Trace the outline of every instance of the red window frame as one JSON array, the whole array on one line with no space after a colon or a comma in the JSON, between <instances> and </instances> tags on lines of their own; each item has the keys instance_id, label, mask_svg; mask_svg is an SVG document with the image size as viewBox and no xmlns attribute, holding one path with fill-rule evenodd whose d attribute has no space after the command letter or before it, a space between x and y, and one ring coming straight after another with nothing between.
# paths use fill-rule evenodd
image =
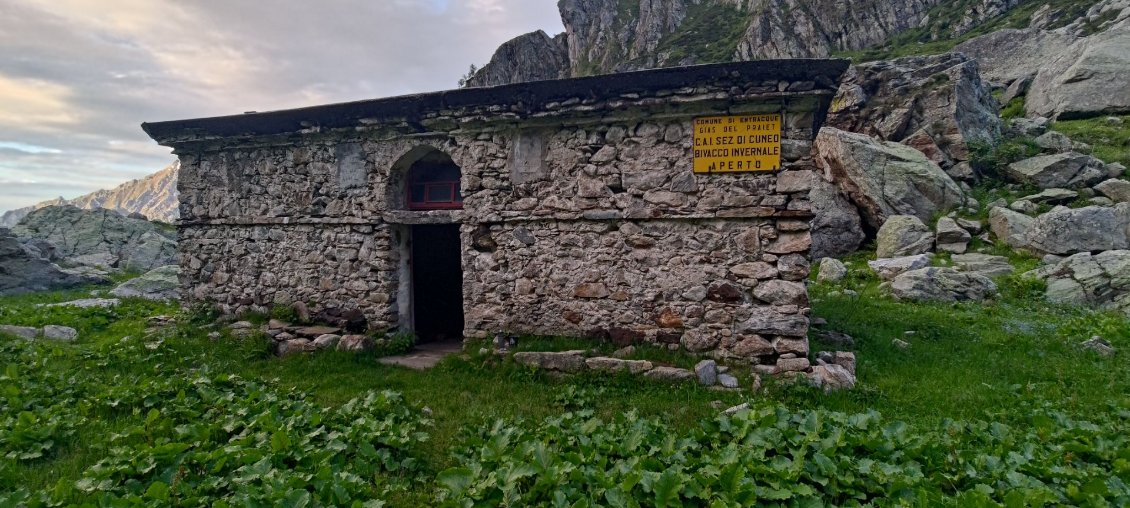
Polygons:
<instances>
[{"instance_id":1,"label":"red window frame","mask_svg":"<svg viewBox=\"0 0 1130 508\"><path fill-rule=\"evenodd\" d=\"M426 210L459 209L463 208L463 198L460 192L461 188L461 170L449 161L447 164L421 164L415 165L409 169L405 186L405 202L409 210ZM432 199L434 195L444 196L444 198Z\"/></svg>"}]
</instances>

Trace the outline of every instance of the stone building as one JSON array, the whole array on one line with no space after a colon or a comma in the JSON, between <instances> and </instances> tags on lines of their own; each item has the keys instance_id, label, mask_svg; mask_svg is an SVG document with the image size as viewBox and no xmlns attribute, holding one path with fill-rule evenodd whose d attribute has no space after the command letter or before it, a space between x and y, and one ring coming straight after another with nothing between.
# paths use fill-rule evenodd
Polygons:
<instances>
[{"instance_id":1,"label":"stone building","mask_svg":"<svg viewBox=\"0 0 1130 508\"><path fill-rule=\"evenodd\" d=\"M156 142L173 148L181 161L179 243L183 301L213 303L229 314L302 302L320 316L371 329L415 331L421 339L484 338L500 332L609 338L617 343L651 342L724 356L771 362L778 354L807 353L808 303L804 281L809 272L809 188L816 173L810 147L848 62L840 60L780 60L708 65L450 91L262 113L142 124Z\"/></svg>"}]
</instances>

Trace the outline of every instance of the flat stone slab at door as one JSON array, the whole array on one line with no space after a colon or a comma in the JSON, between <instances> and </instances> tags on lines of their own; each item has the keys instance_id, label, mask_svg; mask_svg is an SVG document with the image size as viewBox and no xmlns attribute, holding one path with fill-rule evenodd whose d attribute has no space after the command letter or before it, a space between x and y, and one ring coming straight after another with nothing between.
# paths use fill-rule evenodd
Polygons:
<instances>
[{"instance_id":1,"label":"flat stone slab at door","mask_svg":"<svg viewBox=\"0 0 1130 508\"><path fill-rule=\"evenodd\" d=\"M419 370L424 370L432 368L444 358L462 352L462 342L436 342L420 344L407 354L380 358L378 362L385 365L394 365Z\"/></svg>"}]
</instances>

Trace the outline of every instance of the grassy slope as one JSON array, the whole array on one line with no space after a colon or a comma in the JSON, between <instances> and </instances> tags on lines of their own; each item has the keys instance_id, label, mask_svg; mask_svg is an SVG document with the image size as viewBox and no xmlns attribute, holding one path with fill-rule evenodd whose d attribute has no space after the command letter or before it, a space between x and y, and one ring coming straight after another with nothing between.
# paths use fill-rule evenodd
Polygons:
<instances>
[{"instance_id":1,"label":"grassy slope","mask_svg":"<svg viewBox=\"0 0 1130 508\"><path fill-rule=\"evenodd\" d=\"M1130 381L1118 367L1119 359L1105 359L1077 349L1074 344L1099 333L1122 349L1130 343L1130 324L1120 316L1048 305L1038 298L1038 288L1013 278L1002 282L1006 294L1000 301L983 304L931 305L897 303L879 295L875 279L865 275L864 258L852 259L854 277L843 285L813 284L814 314L828 319L828 328L851 333L858 341L860 388L850 392L825 394L808 389L770 386L761 394L715 392L690 384L666 385L625 377L582 376L565 380L552 379L494 359L474 356L450 359L436 369L423 373L377 364L371 357L329 353L278 360L267 355L262 341L228 339L215 343L204 338L212 327L186 327L164 345L183 352L182 357L218 372L230 372L282 388L296 388L311 393L317 401L333 407L371 388L401 390L410 403L431 408L436 425L421 451L429 470L440 471L455 464L449 452L465 430L481 427L500 417L535 421L564 411L571 397L593 398L598 413L609 416L634 409L644 416L658 416L680 429L688 429L716 413L712 400L730 405L749 400L756 404L782 403L793 408L824 408L856 413L872 409L914 425L929 426L947 418L1022 421L1030 408L1048 401L1079 415L1119 394L1130 393ZM171 307L133 300L116 310L43 311L34 304L81 295L71 292L0 299L1 322L32 325L66 324L83 331L79 344L57 347L55 358L47 367L64 371L82 361L84 350L111 347L124 335L141 336L146 316L173 311ZM34 488L48 488L60 480L72 481L100 458L109 434L142 418L142 414L89 419L74 440L64 444L58 456L30 463L7 462L0 470ZM114 374L174 368L147 364L142 360L122 360L104 368ZM399 499L397 504L426 503L434 487L419 485ZM523 346L534 349L571 348L584 343L529 340ZM652 357L686 365L692 361L652 352ZM895 337L913 344L906 352L890 345ZM836 294L848 286L861 292L861 299ZM1030 267L1031 260L1016 260Z\"/></svg>"},{"instance_id":2,"label":"grassy slope","mask_svg":"<svg viewBox=\"0 0 1130 508\"><path fill-rule=\"evenodd\" d=\"M1106 116L1080 120L1056 121L1051 128L1065 134L1074 141L1086 143L1092 146L1092 155L1107 162L1118 162L1130 168L1130 115L1119 116L1121 123L1109 123Z\"/></svg>"}]
</instances>

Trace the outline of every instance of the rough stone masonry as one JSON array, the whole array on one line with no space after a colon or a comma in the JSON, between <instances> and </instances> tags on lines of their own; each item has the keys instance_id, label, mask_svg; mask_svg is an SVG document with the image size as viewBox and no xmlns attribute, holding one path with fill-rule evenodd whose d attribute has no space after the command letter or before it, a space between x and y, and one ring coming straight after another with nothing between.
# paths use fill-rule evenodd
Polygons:
<instances>
[{"instance_id":1,"label":"rough stone masonry","mask_svg":"<svg viewBox=\"0 0 1130 508\"><path fill-rule=\"evenodd\" d=\"M809 269L811 206L807 195L817 172L810 147L848 62L840 60L777 60L697 66L459 90L264 113L142 124L147 134L179 155L181 295L186 303L205 302L233 314L300 302L319 315L363 322L371 330L414 330L429 319L429 310L414 303L419 266L413 266L413 227L422 224L457 224L462 282L449 289L461 295L464 339L482 339L500 333L601 337L621 344L649 342L734 360L773 364L779 355L806 355L809 306L805 284ZM777 172L693 173L693 120L702 116L781 114L781 167ZM461 208L412 210L404 187L415 164L447 157L460 169Z\"/></svg>"}]
</instances>

